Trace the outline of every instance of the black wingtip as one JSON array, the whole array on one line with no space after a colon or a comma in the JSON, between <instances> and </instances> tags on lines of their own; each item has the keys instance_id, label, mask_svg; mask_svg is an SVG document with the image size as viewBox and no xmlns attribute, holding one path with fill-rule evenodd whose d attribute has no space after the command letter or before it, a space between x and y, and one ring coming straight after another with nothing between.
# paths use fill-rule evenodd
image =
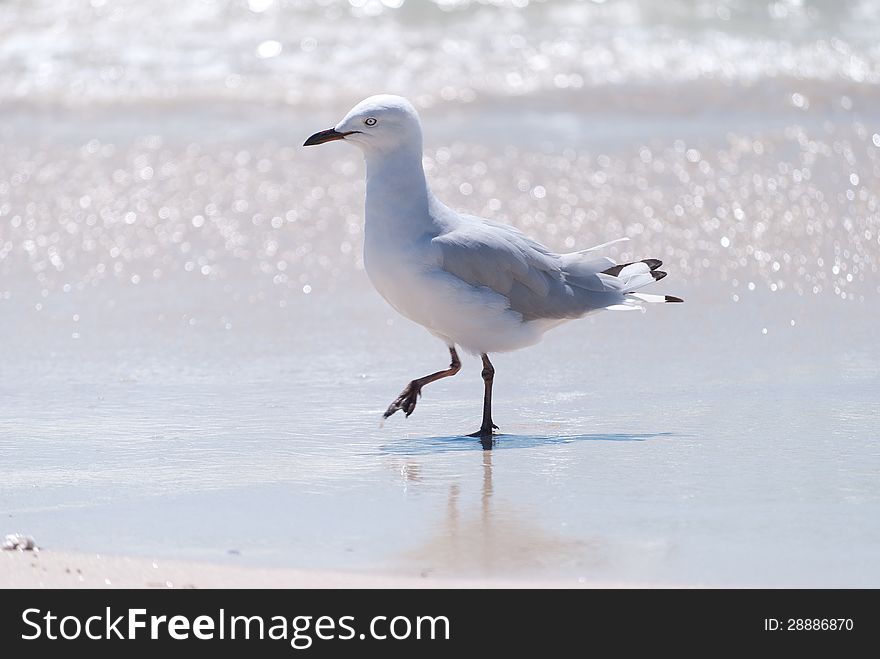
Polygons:
<instances>
[{"instance_id":1,"label":"black wingtip","mask_svg":"<svg viewBox=\"0 0 880 659\"><path fill-rule=\"evenodd\" d=\"M603 274L607 274L613 276L619 276L620 272L625 268L636 263L637 262L627 262L629 263L617 264L603 271ZM649 268L650 271L654 271L662 265L662 261L658 259L644 259L639 262L646 264Z\"/></svg>"},{"instance_id":2,"label":"black wingtip","mask_svg":"<svg viewBox=\"0 0 880 659\"><path fill-rule=\"evenodd\" d=\"M655 270L650 273L656 281L662 279L667 276L667 273L663 271Z\"/></svg>"},{"instance_id":3,"label":"black wingtip","mask_svg":"<svg viewBox=\"0 0 880 659\"><path fill-rule=\"evenodd\" d=\"M683 303L684 301L683 299L675 296L667 295L665 297L665 302L668 303Z\"/></svg>"}]
</instances>

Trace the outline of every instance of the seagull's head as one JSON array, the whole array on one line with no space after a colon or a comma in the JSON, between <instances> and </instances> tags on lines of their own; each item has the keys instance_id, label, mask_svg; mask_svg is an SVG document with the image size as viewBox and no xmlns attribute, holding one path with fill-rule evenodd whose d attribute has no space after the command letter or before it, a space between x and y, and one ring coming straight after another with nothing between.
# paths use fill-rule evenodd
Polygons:
<instances>
[{"instance_id":1,"label":"seagull's head","mask_svg":"<svg viewBox=\"0 0 880 659\"><path fill-rule=\"evenodd\" d=\"M415 148L421 153L421 126L418 114L410 102L403 97L391 95L377 95L365 99L352 108L344 118L334 127L314 134L305 141L304 146L311 146L333 141L342 140L355 144L367 154L371 153L392 152L402 147Z\"/></svg>"}]
</instances>

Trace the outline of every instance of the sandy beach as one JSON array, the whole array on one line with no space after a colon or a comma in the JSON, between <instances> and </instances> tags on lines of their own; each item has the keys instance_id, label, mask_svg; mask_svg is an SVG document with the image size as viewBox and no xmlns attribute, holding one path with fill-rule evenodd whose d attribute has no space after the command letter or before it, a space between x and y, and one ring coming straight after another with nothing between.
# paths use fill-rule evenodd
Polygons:
<instances>
[{"instance_id":1,"label":"sandy beach","mask_svg":"<svg viewBox=\"0 0 880 659\"><path fill-rule=\"evenodd\" d=\"M163 560L50 551L35 552L0 552L0 589L17 588L99 589L114 588L139 589L214 589L218 588L301 589L335 589L339 588L376 589L452 588L457 589L491 588L495 589L548 588L628 588L683 587L679 584L620 583L554 579L539 580L521 579L490 579L434 578L418 575L409 576L304 570L277 568L273 569L170 560Z\"/></svg>"}]
</instances>

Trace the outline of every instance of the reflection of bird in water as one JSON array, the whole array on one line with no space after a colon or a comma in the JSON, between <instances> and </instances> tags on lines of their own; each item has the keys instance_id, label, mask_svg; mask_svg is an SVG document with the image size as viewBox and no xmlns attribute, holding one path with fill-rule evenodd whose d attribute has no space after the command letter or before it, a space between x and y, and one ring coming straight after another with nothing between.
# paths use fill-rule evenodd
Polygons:
<instances>
[{"instance_id":1,"label":"reflection of bird in water","mask_svg":"<svg viewBox=\"0 0 880 659\"><path fill-rule=\"evenodd\" d=\"M493 453L489 450L483 450L482 455L482 479L478 511L472 508L459 482L450 484L445 516L437 532L422 545L406 555L418 563L424 576L462 574L493 575L526 571L533 577L537 570L559 573L567 566L571 568L594 565L600 562L599 547L596 541L567 538L546 530L526 517L520 508L515 511L495 503L495 487L493 483Z\"/></svg>"}]
</instances>

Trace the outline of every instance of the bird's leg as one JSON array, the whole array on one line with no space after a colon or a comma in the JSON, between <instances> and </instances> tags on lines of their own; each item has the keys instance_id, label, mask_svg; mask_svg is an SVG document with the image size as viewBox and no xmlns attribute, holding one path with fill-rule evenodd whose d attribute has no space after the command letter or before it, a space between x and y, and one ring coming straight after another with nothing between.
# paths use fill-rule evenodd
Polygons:
<instances>
[{"instance_id":1,"label":"bird's leg","mask_svg":"<svg viewBox=\"0 0 880 659\"><path fill-rule=\"evenodd\" d=\"M403 410L407 418L414 410L418 398L421 394L422 387L437 380L454 375L459 372L461 365L458 355L454 346L450 346L449 349L451 360L449 368L414 380L409 383L395 401L390 404L382 418L388 418L399 410Z\"/></svg>"},{"instance_id":2,"label":"bird's leg","mask_svg":"<svg viewBox=\"0 0 880 659\"><path fill-rule=\"evenodd\" d=\"M492 393L492 389L495 371L493 366L490 361L487 354L482 354L483 369L481 373L484 383L484 393L483 416L480 430L468 436L485 438L493 436L493 431L499 427L493 423L491 413Z\"/></svg>"}]
</instances>

